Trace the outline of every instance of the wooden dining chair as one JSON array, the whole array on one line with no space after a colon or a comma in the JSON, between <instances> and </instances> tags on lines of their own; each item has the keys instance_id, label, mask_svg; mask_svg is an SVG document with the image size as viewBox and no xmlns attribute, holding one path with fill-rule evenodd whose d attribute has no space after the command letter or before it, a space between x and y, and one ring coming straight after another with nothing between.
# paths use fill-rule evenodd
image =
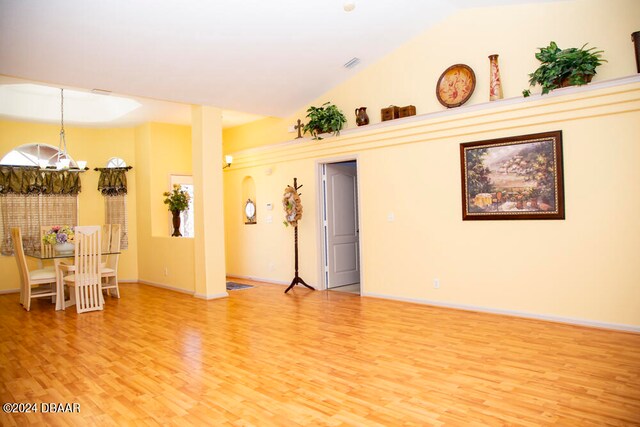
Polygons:
<instances>
[{"instance_id":1,"label":"wooden dining chair","mask_svg":"<svg viewBox=\"0 0 640 427\"><path fill-rule=\"evenodd\" d=\"M15 258L17 262L21 280L20 297L20 302L27 311L30 311L31 302L31 298L51 297L53 303L57 294L56 279L55 271L48 269L29 270L25 257L21 229L14 226L11 230L11 236L13 244Z\"/></svg>"},{"instance_id":2,"label":"wooden dining chair","mask_svg":"<svg viewBox=\"0 0 640 427\"><path fill-rule=\"evenodd\" d=\"M78 313L103 309L103 300L101 282L101 226L76 226L75 231L75 252L73 265L59 264L59 271L61 275L61 282L70 288L69 294L70 300L65 306L75 305Z\"/></svg>"},{"instance_id":3,"label":"wooden dining chair","mask_svg":"<svg viewBox=\"0 0 640 427\"><path fill-rule=\"evenodd\" d=\"M102 252L109 252L110 254L106 256L106 260L102 266L102 289L107 291L110 296L114 296L120 298L118 279L117 275L119 254L116 252L120 252L121 228L121 224L112 224L108 227L109 231L109 235L108 238L103 234L103 241L108 240L109 245L105 247L104 242L102 247L106 249ZM103 225L103 230L105 229Z\"/></svg>"},{"instance_id":4,"label":"wooden dining chair","mask_svg":"<svg viewBox=\"0 0 640 427\"><path fill-rule=\"evenodd\" d=\"M112 224L103 224L101 227L101 240L102 256L103 268L107 260L107 255L103 255L109 252L111 235L111 230Z\"/></svg>"},{"instance_id":5,"label":"wooden dining chair","mask_svg":"<svg viewBox=\"0 0 640 427\"><path fill-rule=\"evenodd\" d=\"M45 256L50 257L54 255L54 245L46 243L43 240L44 235L50 230L51 230L52 226L41 226L40 229L40 241L41 253L43 257Z\"/></svg>"}]
</instances>

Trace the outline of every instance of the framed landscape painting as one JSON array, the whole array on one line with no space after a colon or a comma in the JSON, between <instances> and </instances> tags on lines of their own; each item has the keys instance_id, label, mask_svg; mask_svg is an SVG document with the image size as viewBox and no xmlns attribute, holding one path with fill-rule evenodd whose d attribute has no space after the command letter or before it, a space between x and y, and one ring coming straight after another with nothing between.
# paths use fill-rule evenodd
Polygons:
<instances>
[{"instance_id":1,"label":"framed landscape painting","mask_svg":"<svg viewBox=\"0 0 640 427\"><path fill-rule=\"evenodd\" d=\"M562 150L562 131L554 131L522 136L466 143L460 144L462 183L462 198L463 220L551 219L565 219L564 204Z\"/></svg>"}]
</instances>

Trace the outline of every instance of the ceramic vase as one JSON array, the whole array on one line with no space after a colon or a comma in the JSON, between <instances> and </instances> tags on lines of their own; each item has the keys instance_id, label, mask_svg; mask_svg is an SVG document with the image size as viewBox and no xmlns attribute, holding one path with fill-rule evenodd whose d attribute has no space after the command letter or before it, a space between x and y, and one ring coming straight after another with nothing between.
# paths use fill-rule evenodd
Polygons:
<instances>
[{"instance_id":1,"label":"ceramic vase","mask_svg":"<svg viewBox=\"0 0 640 427\"><path fill-rule=\"evenodd\" d=\"M355 108L356 122L357 126L361 126L369 124L369 118L366 112L366 107Z\"/></svg>"},{"instance_id":2,"label":"ceramic vase","mask_svg":"<svg viewBox=\"0 0 640 427\"><path fill-rule=\"evenodd\" d=\"M172 236L179 237L183 236L182 235L180 231L180 227L181 221L180 215L181 211L177 210L173 210L172 213L172 224L174 229L173 232Z\"/></svg>"},{"instance_id":3,"label":"ceramic vase","mask_svg":"<svg viewBox=\"0 0 640 427\"><path fill-rule=\"evenodd\" d=\"M632 32L631 36L635 46L635 53L637 72L640 73L640 31L637 31L633 33Z\"/></svg>"},{"instance_id":4,"label":"ceramic vase","mask_svg":"<svg viewBox=\"0 0 640 427\"><path fill-rule=\"evenodd\" d=\"M67 243L55 244L54 249L56 253L57 254L61 255L66 254L73 254L74 252L74 244L69 242L65 242Z\"/></svg>"},{"instance_id":5,"label":"ceramic vase","mask_svg":"<svg viewBox=\"0 0 640 427\"><path fill-rule=\"evenodd\" d=\"M498 62L498 54L494 54L489 56L490 64L490 101L498 100L503 98L503 93Z\"/></svg>"}]
</instances>

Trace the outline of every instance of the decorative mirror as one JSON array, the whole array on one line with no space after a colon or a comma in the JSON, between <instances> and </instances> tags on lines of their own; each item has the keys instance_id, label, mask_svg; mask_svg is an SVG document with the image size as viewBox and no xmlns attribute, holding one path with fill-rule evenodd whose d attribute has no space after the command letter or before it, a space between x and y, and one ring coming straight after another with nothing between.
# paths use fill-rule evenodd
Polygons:
<instances>
[{"instance_id":1,"label":"decorative mirror","mask_svg":"<svg viewBox=\"0 0 640 427\"><path fill-rule=\"evenodd\" d=\"M245 218L245 224L256 224L256 207L254 202L250 199L249 198L245 204L244 212Z\"/></svg>"}]
</instances>

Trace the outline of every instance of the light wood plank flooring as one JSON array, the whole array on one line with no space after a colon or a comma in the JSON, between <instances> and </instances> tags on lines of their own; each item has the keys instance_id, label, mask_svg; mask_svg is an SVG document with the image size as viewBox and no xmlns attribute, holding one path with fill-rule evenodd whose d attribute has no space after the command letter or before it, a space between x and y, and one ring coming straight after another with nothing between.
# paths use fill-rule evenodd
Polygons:
<instances>
[{"instance_id":1,"label":"light wood plank flooring","mask_svg":"<svg viewBox=\"0 0 640 427\"><path fill-rule=\"evenodd\" d=\"M255 288L230 292L230 298L206 301L182 294L138 284L121 284L122 299L107 298L104 311L77 315L74 310L57 313L47 301L35 301L29 314L20 307L17 294L0 295L0 402L80 403L80 414L0 414L0 425L184 425L289 426L510 425L537 426L640 425L640 335L369 298L346 293L311 291L299 286L285 296L283 286L255 283Z\"/></svg>"}]
</instances>

